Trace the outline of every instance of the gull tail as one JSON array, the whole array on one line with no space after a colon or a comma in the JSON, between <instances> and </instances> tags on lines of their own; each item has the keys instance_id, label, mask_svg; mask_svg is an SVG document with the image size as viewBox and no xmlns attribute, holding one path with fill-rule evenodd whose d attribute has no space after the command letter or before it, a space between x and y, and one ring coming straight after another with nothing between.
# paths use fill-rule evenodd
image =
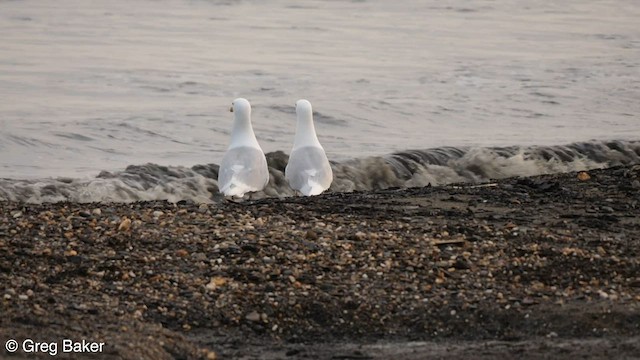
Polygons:
<instances>
[{"instance_id":1,"label":"gull tail","mask_svg":"<svg viewBox=\"0 0 640 360\"><path fill-rule=\"evenodd\" d=\"M243 197L246 192L251 191L243 184L237 184L232 182L231 182L219 190L226 196L228 196Z\"/></svg>"},{"instance_id":2,"label":"gull tail","mask_svg":"<svg viewBox=\"0 0 640 360\"><path fill-rule=\"evenodd\" d=\"M321 194L325 189L324 188L324 187L316 182L309 180L307 184L303 186L300 190L300 192L306 196L312 196Z\"/></svg>"}]
</instances>

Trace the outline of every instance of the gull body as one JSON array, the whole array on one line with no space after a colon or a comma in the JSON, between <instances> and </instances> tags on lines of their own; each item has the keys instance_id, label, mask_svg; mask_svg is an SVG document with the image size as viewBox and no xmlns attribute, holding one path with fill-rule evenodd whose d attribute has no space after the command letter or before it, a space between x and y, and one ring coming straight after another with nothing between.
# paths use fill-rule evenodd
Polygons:
<instances>
[{"instance_id":1,"label":"gull body","mask_svg":"<svg viewBox=\"0 0 640 360\"><path fill-rule=\"evenodd\" d=\"M243 197L245 193L259 191L265 188L269 180L269 172L265 156L254 134L251 123L251 105L246 99L238 98L233 101L230 111L234 113L234 120L229 147L223 157L218 174L218 186L220 192L229 197Z\"/></svg>"},{"instance_id":2,"label":"gull body","mask_svg":"<svg viewBox=\"0 0 640 360\"><path fill-rule=\"evenodd\" d=\"M296 113L297 121L293 147L285 171L285 176L291 188L306 196L311 196L320 194L329 188L333 180L333 175L331 167L325 152L317 138L313 120L313 116L312 107L309 101L303 99L296 101Z\"/></svg>"}]
</instances>

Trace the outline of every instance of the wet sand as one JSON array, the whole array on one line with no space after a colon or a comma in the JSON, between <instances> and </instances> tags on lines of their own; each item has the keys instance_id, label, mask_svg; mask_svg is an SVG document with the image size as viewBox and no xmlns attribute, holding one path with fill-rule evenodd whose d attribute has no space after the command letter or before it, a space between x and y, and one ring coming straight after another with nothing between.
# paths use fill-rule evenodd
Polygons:
<instances>
[{"instance_id":1,"label":"wet sand","mask_svg":"<svg viewBox=\"0 0 640 360\"><path fill-rule=\"evenodd\" d=\"M83 354L84 358L127 359L255 359L302 358L308 359L541 358L639 358L640 346L640 165L593 171L508 179L482 184L327 194L312 198L270 199L218 206L187 203L145 202L129 204L88 204L68 203L33 205L0 202L0 342L8 339L59 342L65 339L105 342L102 354ZM57 358L83 358L77 354L58 354ZM17 357L34 356L17 351Z\"/></svg>"}]
</instances>

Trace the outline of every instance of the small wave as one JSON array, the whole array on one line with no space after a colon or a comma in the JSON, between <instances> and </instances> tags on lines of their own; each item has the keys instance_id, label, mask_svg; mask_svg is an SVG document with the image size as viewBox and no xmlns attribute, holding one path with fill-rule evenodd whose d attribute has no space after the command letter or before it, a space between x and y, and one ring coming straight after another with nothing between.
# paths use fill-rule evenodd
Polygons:
<instances>
[{"instance_id":1,"label":"small wave","mask_svg":"<svg viewBox=\"0 0 640 360\"><path fill-rule=\"evenodd\" d=\"M340 119L317 111L313 111L313 117L315 122L320 123L339 126L346 126L347 122L346 120ZM295 114L295 107L289 106L275 105L269 107L270 109L287 114Z\"/></svg>"},{"instance_id":2,"label":"small wave","mask_svg":"<svg viewBox=\"0 0 640 360\"><path fill-rule=\"evenodd\" d=\"M90 137L81 134L73 133L61 132L57 132L59 133L54 133L55 136L60 137L67 139L82 141L93 141L94 139Z\"/></svg>"},{"instance_id":3,"label":"small wave","mask_svg":"<svg viewBox=\"0 0 640 360\"><path fill-rule=\"evenodd\" d=\"M19 135L7 134L6 136L7 142L17 144L21 146L34 148L45 147L52 147L53 144L46 142L42 140L30 137L20 136ZM0 146L3 144L0 142Z\"/></svg>"},{"instance_id":4,"label":"small wave","mask_svg":"<svg viewBox=\"0 0 640 360\"><path fill-rule=\"evenodd\" d=\"M463 147L444 147L421 150L409 150L382 156L365 157L332 164L334 181L329 191L340 192L383 189L393 187L402 188L465 182L482 182L495 179L517 176L530 176L549 173L566 172L640 163L640 141L590 141L559 146ZM97 177L90 179L71 179L67 178L28 180L0 179L0 200L33 203L68 201L75 202L126 202L160 200L173 202L188 200L200 203L214 203L223 201L217 186L218 164L204 164L190 167L145 164L128 166L125 170L116 172L103 171ZM281 151L266 154L270 175L270 182L263 191L253 194L253 198L294 196L283 175L289 156Z\"/></svg>"}]
</instances>

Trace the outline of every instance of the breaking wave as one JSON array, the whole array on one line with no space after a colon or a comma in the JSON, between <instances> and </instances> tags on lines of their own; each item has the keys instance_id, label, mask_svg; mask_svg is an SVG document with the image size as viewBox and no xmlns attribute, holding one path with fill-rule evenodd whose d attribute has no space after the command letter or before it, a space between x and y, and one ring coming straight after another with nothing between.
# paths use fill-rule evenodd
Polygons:
<instances>
[{"instance_id":1,"label":"breaking wave","mask_svg":"<svg viewBox=\"0 0 640 360\"><path fill-rule=\"evenodd\" d=\"M342 192L383 189L391 187L415 187L453 183L470 182L476 183L501 178L576 171L640 163L640 141L591 141L558 146L464 147L444 147L421 150L409 150L382 156L365 157L332 164L334 181L329 191ZM200 203L213 203L223 201L217 186L218 164L197 165L190 167L145 164L128 166L124 171L114 172L103 171L96 178L80 179L67 178L28 180L0 179L0 200L33 203L69 201L74 202L126 202L160 200L173 202L188 200ZM268 185L263 191L253 194L252 198L293 196L293 192L289 187L284 177L284 169L288 160L288 154L278 151L266 154L271 177Z\"/></svg>"}]
</instances>

